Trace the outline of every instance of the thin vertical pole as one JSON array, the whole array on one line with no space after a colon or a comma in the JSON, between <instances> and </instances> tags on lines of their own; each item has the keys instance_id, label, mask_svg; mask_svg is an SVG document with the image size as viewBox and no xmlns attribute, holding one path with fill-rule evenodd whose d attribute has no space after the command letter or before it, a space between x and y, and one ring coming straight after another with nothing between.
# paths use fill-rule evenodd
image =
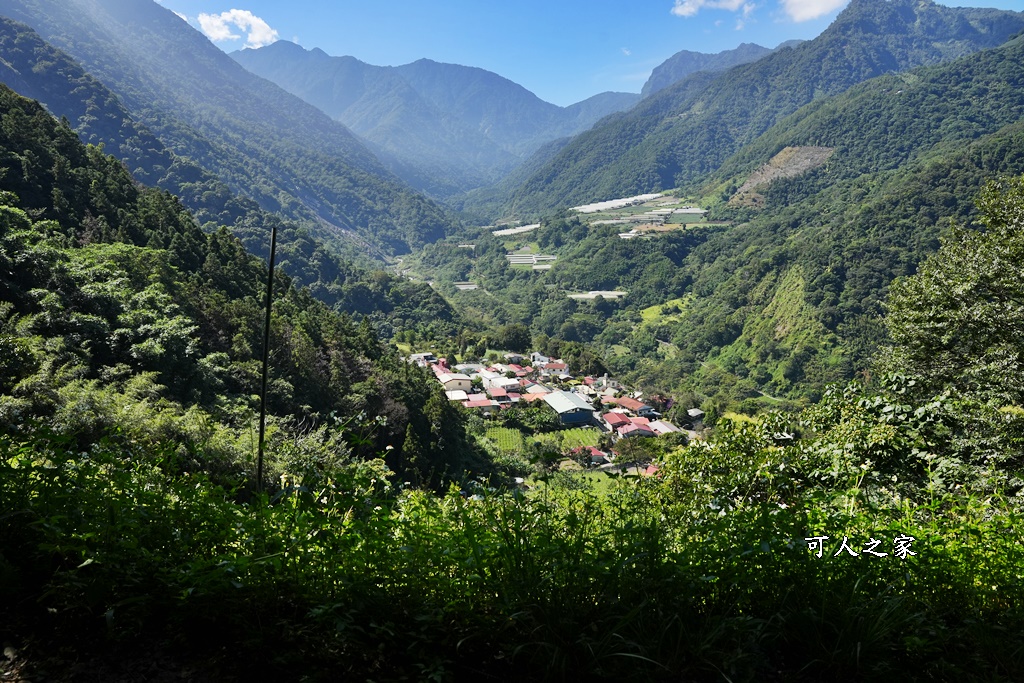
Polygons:
<instances>
[{"instance_id":1,"label":"thin vertical pole","mask_svg":"<svg viewBox=\"0 0 1024 683\"><path fill-rule=\"evenodd\" d=\"M272 226L271 242L269 260L269 272L267 282L265 324L262 357L262 370L260 404L260 417L258 443L257 474L256 489L257 493L262 491L263 480L264 446L266 419L266 403L268 376L268 364L270 340L270 332L276 245L276 221Z\"/></svg>"}]
</instances>

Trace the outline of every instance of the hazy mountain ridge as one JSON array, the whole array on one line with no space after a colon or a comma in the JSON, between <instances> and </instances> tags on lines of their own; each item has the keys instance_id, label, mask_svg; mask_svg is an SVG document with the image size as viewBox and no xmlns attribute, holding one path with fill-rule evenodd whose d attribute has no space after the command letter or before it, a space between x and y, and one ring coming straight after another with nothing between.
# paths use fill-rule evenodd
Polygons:
<instances>
[{"instance_id":1,"label":"hazy mountain ridge","mask_svg":"<svg viewBox=\"0 0 1024 683\"><path fill-rule=\"evenodd\" d=\"M398 251L443 235L451 221L439 207L414 194L386 169L349 131L310 105L246 71L170 11L154 3L123 0L73 0L69 2L3 0L0 13L32 26L40 35L74 57L83 67L115 92L135 116L176 153L192 159L224 180L232 189L255 199L263 208L307 221L336 244L345 245L345 231L356 233L382 250Z\"/></svg>"},{"instance_id":2,"label":"hazy mountain ridge","mask_svg":"<svg viewBox=\"0 0 1024 683\"><path fill-rule=\"evenodd\" d=\"M267 47L237 51L230 55L246 68L320 108L364 138L394 172L417 188L444 196L497 182L546 142L581 132L608 114L628 108L639 100L638 94L605 92L565 108L546 102L514 82L480 68L440 63L425 59L397 67L372 66L352 57L331 57L319 49L307 50L287 41L279 41Z\"/></svg>"},{"instance_id":3,"label":"hazy mountain ridge","mask_svg":"<svg viewBox=\"0 0 1024 683\"><path fill-rule=\"evenodd\" d=\"M645 98L676 83L693 73L700 71L721 71L738 65L755 61L771 53L775 50L751 43L741 43L738 47L711 54L683 50L674 54L654 69L641 90L641 96ZM776 48L795 46L803 41L787 41Z\"/></svg>"},{"instance_id":4,"label":"hazy mountain ridge","mask_svg":"<svg viewBox=\"0 0 1024 683\"><path fill-rule=\"evenodd\" d=\"M643 100L638 106L580 135L514 193L508 204L522 210L545 211L551 208L672 187L692 181L716 169L731 154L789 114L818 97L840 93L856 83L881 74L936 63L999 44L1024 28L1024 13L982 9L949 8L915 0L854 0L820 36L797 46L779 50L759 60L713 76L699 72Z\"/></svg>"},{"instance_id":5,"label":"hazy mountain ridge","mask_svg":"<svg viewBox=\"0 0 1024 683\"><path fill-rule=\"evenodd\" d=\"M30 27L0 17L0 80L25 96L41 101L54 116L66 118L82 141L104 145L104 150L122 161L137 181L168 191L180 199L198 221L209 229L227 225L251 253L265 259L269 250L269 227L278 225L277 266L325 303L348 313L369 316L383 332L391 329L393 318L401 318L409 327L454 325L455 312L428 286L400 280L380 273L370 273L341 258L303 227L288 223L260 208L253 200L235 195L224 183L192 161L171 153L146 127L136 122L114 94L65 54L44 41Z\"/></svg>"}]
</instances>

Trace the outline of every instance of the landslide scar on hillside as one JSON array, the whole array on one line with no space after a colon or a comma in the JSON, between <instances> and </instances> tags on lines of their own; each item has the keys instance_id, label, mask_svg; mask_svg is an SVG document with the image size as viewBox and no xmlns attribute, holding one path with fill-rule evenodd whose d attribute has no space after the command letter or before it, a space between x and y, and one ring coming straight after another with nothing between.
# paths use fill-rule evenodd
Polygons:
<instances>
[{"instance_id":1,"label":"landslide scar on hillside","mask_svg":"<svg viewBox=\"0 0 1024 683\"><path fill-rule=\"evenodd\" d=\"M764 197L756 190L762 190L775 180L794 177L823 165L833 154L835 148L808 146L786 147L776 155L767 163L750 175L746 181L729 200L730 205L739 206L760 207L764 205Z\"/></svg>"}]
</instances>

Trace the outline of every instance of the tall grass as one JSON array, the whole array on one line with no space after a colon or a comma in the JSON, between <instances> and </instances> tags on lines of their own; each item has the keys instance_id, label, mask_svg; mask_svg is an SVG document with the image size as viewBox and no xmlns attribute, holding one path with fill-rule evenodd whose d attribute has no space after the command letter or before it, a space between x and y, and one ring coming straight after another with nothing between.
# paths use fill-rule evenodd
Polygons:
<instances>
[{"instance_id":1,"label":"tall grass","mask_svg":"<svg viewBox=\"0 0 1024 683\"><path fill-rule=\"evenodd\" d=\"M1006 499L948 494L922 501L847 505L847 498L827 489L792 490L793 477L766 476L787 466L781 450L761 452L772 464L747 462L759 475L752 480L706 476L726 464L705 447L691 447L666 466L666 480L619 479L607 493L552 487L545 497L482 489L473 498L454 488L443 495L390 488L379 464L354 462L295 482L272 497L245 502L200 476L175 473L166 459L132 460L107 443L86 454L70 451L62 440L41 435L31 441L0 440L0 554L5 620L19 633L49 632L66 646L154 638L206 659L221 678L425 680L876 680L896 674L924 680L1012 680L1024 677L1024 563L1021 516ZM680 502L676 472L703 478L690 483L697 488L733 481L742 487L743 503L731 489ZM833 555L845 535L859 552L870 537L886 539L887 557ZM891 554L895 534L913 535L916 554L901 560ZM828 547L819 559L803 539L828 534ZM231 647L231 665L215 654Z\"/></svg>"}]
</instances>

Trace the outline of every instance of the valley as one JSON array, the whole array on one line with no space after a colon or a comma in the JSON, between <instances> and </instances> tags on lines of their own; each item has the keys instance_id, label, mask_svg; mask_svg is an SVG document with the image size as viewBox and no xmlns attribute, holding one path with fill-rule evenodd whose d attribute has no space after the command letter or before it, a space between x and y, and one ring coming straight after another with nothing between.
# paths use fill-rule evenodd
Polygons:
<instances>
[{"instance_id":1,"label":"valley","mask_svg":"<svg viewBox=\"0 0 1024 683\"><path fill-rule=\"evenodd\" d=\"M794 680L1017 680L1024 677L1024 284L1024 13L911 0L850 0L816 37L705 54L683 49L653 68L639 93L606 92L560 107L490 70L422 58L387 67L280 39L230 52L217 46L210 20L258 23L247 9L193 19L152 0L0 0L0 623L4 624L3 680ZM674 18L709 9L675 2Z\"/></svg>"}]
</instances>

